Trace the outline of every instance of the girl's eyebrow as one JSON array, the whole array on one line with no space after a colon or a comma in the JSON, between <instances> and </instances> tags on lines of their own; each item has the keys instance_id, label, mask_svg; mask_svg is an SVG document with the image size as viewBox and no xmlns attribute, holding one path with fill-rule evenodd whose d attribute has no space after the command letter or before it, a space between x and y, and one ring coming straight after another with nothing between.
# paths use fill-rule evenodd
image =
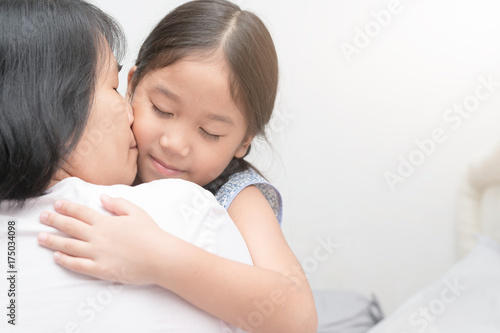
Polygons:
<instances>
[{"instance_id":1,"label":"girl's eyebrow","mask_svg":"<svg viewBox=\"0 0 500 333\"><path fill-rule=\"evenodd\" d=\"M206 117L212 120L218 121L234 126L232 119L226 116L215 114L211 113Z\"/></svg>"},{"instance_id":2,"label":"girl's eyebrow","mask_svg":"<svg viewBox=\"0 0 500 333\"><path fill-rule=\"evenodd\" d=\"M177 102L179 102L180 98L175 94L166 88L165 87L157 86L153 88L155 89L154 90Z\"/></svg>"},{"instance_id":3,"label":"girl's eyebrow","mask_svg":"<svg viewBox=\"0 0 500 333\"><path fill-rule=\"evenodd\" d=\"M167 97L177 102L181 101L180 100L180 97L166 88L161 86L155 86L153 89L158 92ZM207 115L208 119L225 123L229 125L234 126L234 123L230 117L225 116L213 113L211 113Z\"/></svg>"}]
</instances>

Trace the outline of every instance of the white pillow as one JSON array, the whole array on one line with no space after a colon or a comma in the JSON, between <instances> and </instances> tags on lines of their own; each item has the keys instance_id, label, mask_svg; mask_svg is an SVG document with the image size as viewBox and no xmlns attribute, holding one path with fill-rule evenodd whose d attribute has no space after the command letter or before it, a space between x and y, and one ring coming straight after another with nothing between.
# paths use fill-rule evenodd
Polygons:
<instances>
[{"instance_id":1,"label":"white pillow","mask_svg":"<svg viewBox=\"0 0 500 333\"><path fill-rule=\"evenodd\" d=\"M414 296L384 320L367 333L490 333L500 333L500 245L485 236L480 236L477 245L467 257L453 266L443 277Z\"/></svg>"}]
</instances>

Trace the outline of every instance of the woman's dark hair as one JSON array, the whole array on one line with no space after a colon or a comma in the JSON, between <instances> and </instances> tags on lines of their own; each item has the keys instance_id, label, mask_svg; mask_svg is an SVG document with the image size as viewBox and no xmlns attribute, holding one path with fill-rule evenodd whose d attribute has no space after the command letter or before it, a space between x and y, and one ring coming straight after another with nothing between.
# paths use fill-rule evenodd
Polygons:
<instances>
[{"instance_id":1,"label":"woman's dark hair","mask_svg":"<svg viewBox=\"0 0 500 333\"><path fill-rule=\"evenodd\" d=\"M231 70L229 80L231 96L240 107L248 125L247 134L254 136L259 135L265 136L264 130L272 115L278 87L278 60L272 37L262 21L253 13L241 10L237 5L225 0L197 0L181 5L167 15L154 29L142 45L136 64L137 68L131 81L132 93L143 78L152 71L166 67L188 56L198 55L208 57L216 51L221 49ZM234 158L223 173L214 182L204 187L214 193L223 185L230 175L248 168L250 164L242 159Z\"/></svg>"},{"instance_id":2,"label":"woman's dark hair","mask_svg":"<svg viewBox=\"0 0 500 333\"><path fill-rule=\"evenodd\" d=\"M27 199L39 196L45 193L55 173L78 142L86 125L93 99L98 72L108 60L108 45L119 59L124 53L124 35L115 21L93 5L80 0L0 0L0 200L15 200L22 203Z\"/></svg>"}]
</instances>

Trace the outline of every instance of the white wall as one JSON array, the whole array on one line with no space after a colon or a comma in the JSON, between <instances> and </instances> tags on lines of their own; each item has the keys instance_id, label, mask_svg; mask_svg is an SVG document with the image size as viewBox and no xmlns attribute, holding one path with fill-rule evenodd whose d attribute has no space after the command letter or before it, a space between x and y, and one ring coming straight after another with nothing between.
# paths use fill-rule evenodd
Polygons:
<instances>
[{"instance_id":1,"label":"white wall","mask_svg":"<svg viewBox=\"0 0 500 333\"><path fill-rule=\"evenodd\" d=\"M274 36L281 63L281 91L270 132L273 149L259 143L252 158L281 190L285 200L284 232L292 248L307 270L313 287L351 289L378 296L386 312L390 312L407 297L441 275L455 261L453 216L455 192L461 176L470 160L480 150L487 149L500 140L500 84L490 87L492 94L481 84L480 77L500 83L500 3L495 0L322 0L300 1L272 0L234 1L261 16ZM130 67L144 38L161 17L183 1L147 0L97 0L93 1L117 18L123 25L129 38L130 52L125 68ZM408 169L392 191L384 176L387 171L397 174L401 156L419 163L416 140L428 140L437 129L440 141L410 176ZM444 119L448 109L465 102L475 111L459 124L457 118ZM329 256L314 251L327 239L339 244ZM377 25L373 14L389 7L392 11L390 22L385 15L385 26ZM341 49L343 43L360 46L348 61ZM357 32L370 27L372 37L362 40ZM476 92L481 99L476 106ZM123 74L122 92L126 84Z\"/></svg>"}]
</instances>

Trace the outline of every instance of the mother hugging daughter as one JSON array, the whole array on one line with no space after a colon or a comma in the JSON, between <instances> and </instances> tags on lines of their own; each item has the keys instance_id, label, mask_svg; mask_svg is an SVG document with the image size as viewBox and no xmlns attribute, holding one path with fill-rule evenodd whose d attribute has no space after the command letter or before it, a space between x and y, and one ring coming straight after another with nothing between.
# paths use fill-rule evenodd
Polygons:
<instances>
[{"instance_id":1,"label":"mother hugging daughter","mask_svg":"<svg viewBox=\"0 0 500 333\"><path fill-rule=\"evenodd\" d=\"M114 42L101 29L115 26L98 10L82 1L0 0L2 21L4 16L45 15L51 18L36 31L50 40L45 46L28 43L22 45L27 55L16 54L17 47L2 47L2 76L10 74L21 85L35 78L15 76L26 67L35 75L43 70L28 61L20 66L15 63L31 55L36 60L45 52L46 62L83 62L71 76L59 70L49 74L63 83L48 85L43 75L31 86L11 96L9 81L1 81L2 131L0 150L10 158L2 160L0 224L6 219L17 220L22 251L17 255L25 261L19 285L26 295L37 292L38 301L50 290L57 295L59 313L90 313L104 307L72 302L73 309L63 300L69 289L61 288L62 281L86 281L79 286L105 283L59 269L46 261L47 251L33 246L31 238L39 232L39 243L55 251L56 263L71 270L103 279L129 283L115 298L151 297L155 322L183 323L172 331L192 331L189 325L203 325L215 317L225 322L248 331L291 332L315 332L317 323L316 313L310 288L297 260L288 246L280 230L281 208L280 195L244 159L255 136L261 134L272 113L277 87L278 68L273 42L266 28L258 18L227 1L193 1L180 6L164 18L145 41L135 66L130 70L127 97L132 102L133 114L117 93L117 66L113 56L105 49ZM127 315L127 302L110 302L105 317L87 315L80 321L97 331L112 324L113 313L121 313L126 322L135 322ZM97 129L102 132L103 141L90 154L78 144ZM171 313L161 305L175 300L187 310L192 308L199 317ZM79 92L73 78L90 67L88 92ZM138 149L138 170L136 183L145 183L135 187L115 186L105 187L88 184L131 184L135 171L135 141ZM20 115L12 113L11 100L17 98L21 107L26 99L33 107L24 108L24 121L16 121ZM44 170L30 169L34 161L29 156L52 155ZM32 143L22 145L8 136L20 129L29 134ZM84 45L70 45L73 31L90 36ZM50 22L73 16L67 27L60 30ZM196 185L209 189L228 211L233 223L212 197ZM35 105L39 99L50 100L51 106L44 109ZM44 124L68 122L63 131ZM88 293L67 282L77 296ZM26 170L33 171L29 181L22 182ZM65 234L52 234L47 225L61 230ZM40 278L37 289L29 288L36 276ZM115 118L104 130L102 119ZM36 214L44 224L35 225L32 219ZM127 133L131 122L136 140ZM4 39L3 43L19 43L18 39ZM68 123L73 116L82 118L78 122ZM113 216L101 208L98 197L102 194L101 203ZM25 318L37 318L26 310ZM124 111L113 113L109 106ZM48 208L54 204L57 214ZM112 199L106 195L128 199Z\"/></svg>"}]
</instances>

